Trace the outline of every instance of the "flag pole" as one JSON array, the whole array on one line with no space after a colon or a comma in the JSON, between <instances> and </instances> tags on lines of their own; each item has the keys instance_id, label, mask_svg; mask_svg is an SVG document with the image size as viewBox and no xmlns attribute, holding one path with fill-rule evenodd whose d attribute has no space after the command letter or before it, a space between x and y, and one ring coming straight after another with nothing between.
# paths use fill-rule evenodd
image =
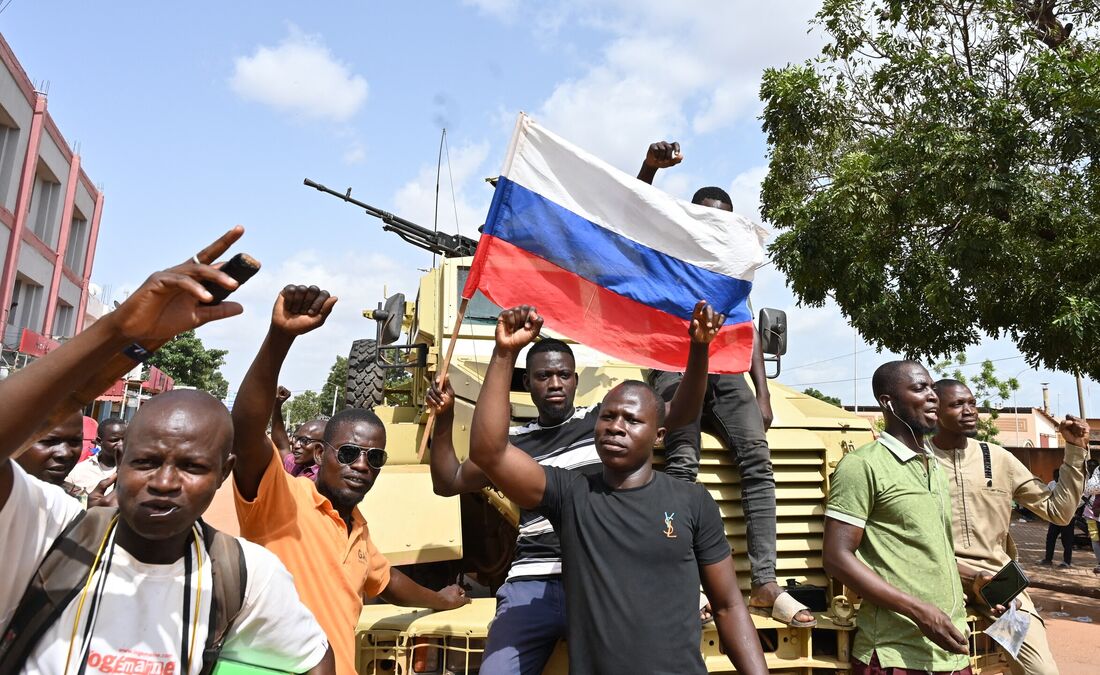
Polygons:
<instances>
[{"instance_id":1,"label":"flag pole","mask_svg":"<svg viewBox=\"0 0 1100 675\"><path fill-rule=\"evenodd\" d=\"M445 357L436 379L436 384L441 388L447 375L460 328L463 322L469 302L469 298L462 298L458 310L455 323ZM429 415L421 441L417 456L418 462L422 461L435 424L436 414L434 410Z\"/></svg>"}]
</instances>

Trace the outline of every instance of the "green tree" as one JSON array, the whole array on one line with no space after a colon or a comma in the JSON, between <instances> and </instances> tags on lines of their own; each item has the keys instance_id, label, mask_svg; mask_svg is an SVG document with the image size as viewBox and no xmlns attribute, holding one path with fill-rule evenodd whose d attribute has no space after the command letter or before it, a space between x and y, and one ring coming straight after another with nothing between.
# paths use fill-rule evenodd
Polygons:
<instances>
[{"instance_id":1,"label":"green tree","mask_svg":"<svg viewBox=\"0 0 1100 675\"><path fill-rule=\"evenodd\" d=\"M1100 343L1094 336L1100 313L1100 133L1100 6L1093 0L945 0L936 3L899 0L825 0L815 21L829 39L820 59L766 71L762 80L763 124L769 146L769 171L761 188L762 215L780 230L769 251L801 303L821 307L830 297L871 345L919 357L945 357L987 335L1011 337L1031 365L1100 377Z\"/></svg>"},{"instance_id":2,"label":"green tree","mask_svg":"<svg viewBox=\"0 0 1100 675\"><path fill-rule=\"evenodd\" d=\"M336 412L345 408L345 393L347 377L347 358L338 355L330 370L328 377L320 393L320 400L323 404L325 414L333 414L333 401L336 400Z\"/></svg>"},{"instance_id":3,"label":"green tree","mask_svg":"<svg viewBox=\"0 0 1100 675\"><path fill-rule=\"evenodd\" d=\"M811 387L803 390L803 393L807 395L831 404L838 407L842 407L840 398L838 397L827 395L813 387Z\"/></svg>"},{"instance_id":4,"label":"green tree","mask_svg":"<svg viewBox=\"0 0 1100 675\"><path fill-rule=\"evenodd\" d=\"M329 411L324 406L322 397L312 390L307 390L288 400L283 407L283 416L288 432L292 433L294 428L307 421L314 419Z\"/></svg>"},{"instance_id":5,"label":"green tree","mask_svg":"<svg viewBox=\"0 0 1100 675\"><path fill-rule=\"evenodd\" d=\"M192 329L178 335L159 349L148 359L147 364L158 368L173 378L175 385L191 386L210 393L221 400L228 395L228 383L220 371L225 362L225 356L229 351L218 349L207 349Z\"/></svg>"},{"instance_id":6,"label":"green tree","mask_svg":"<svg viewBox=\"0 0 1100 675\"><path fill-rule=\"evenodd\" d=\"M966 355L959 353L952 358L938 361L932 369L939 377L956 379L970 388L978 403L980 413L978 423L978 440L994 442L999 431L995 423L1005 402L1020 386L1016 378L999 379L992 360L986 360L981 363L981 371L969 377L963 374L962 367L967 365Z\"/></svg>"}]
</instances>

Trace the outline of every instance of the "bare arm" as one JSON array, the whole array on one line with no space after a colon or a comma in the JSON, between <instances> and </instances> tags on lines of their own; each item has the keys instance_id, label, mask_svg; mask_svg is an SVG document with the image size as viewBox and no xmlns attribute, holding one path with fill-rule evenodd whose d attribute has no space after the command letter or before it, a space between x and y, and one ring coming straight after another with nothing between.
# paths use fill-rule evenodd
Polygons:
<instances>
[{"instance_id":1,"label":"bare arm","mask_svg":"<svg viewBox=\"0 0 1100 675\"><path fill-rule=\"evenodd\" d=\"M924 635L942 648L953 653L968 654L968 643L964 636L956 629L947 615L938 608L899 590L889 584L856 557L855 552L862 540L864 529L826 516L823 552L823 560L826 573L854 590L866 600L913 620Z\"/></svg>"},{"instance_id":2,"label":"bare arm","mask_svg":"<svg viewBox=\"0 0 1100 675\"><path fill-rule=\"evenodd\" d=\"M709 304L701 299L694 308L689 330L690 340L689 354L683 379L677 388L672 399L668 404L665 425L666 429L673 429L693 423L699 416L704 400L707 384L710 344L717 335L725 320L725 315L717 314Z\"/></svg>"},{"instance_id":3,"label":"bare arm","mask_svg":"<svg viewBox=\"0 0 1100 675\"><path fill-rule=\"evenodd\" d=\"M489 480L477 465L470 461L458 462L452 439L454 416L454 392L447 377L442 391L433 380L427 395L426 402L429 408L436 412L436 421L433 433L429 459L434 492L439 495L448 497L475 491L490 485Z\"/></svg>"},{"instance_id":4,"label":"bare arm","mask_svg":"<svg viewBox=\"0 0 1100 675\"><path fill-rule=\"evenodd\" d=\"M380 595L385 600L391 604L409 607L419 607L438 610L445 610L457 608L470 602L461 586L451 585L437 592L421 586L397 569L391 569L390 581Z\"/></svg>"},{"instance_id":5,"label":"bare arm","mask_svg":"<svg viewBox=\"0 0 1100 675\"><path fill-rule=\"evenodd\" d=\"M321 661L315 666L308 671L306 671L306 675L335 675L336 672L334 656L330 645Z\"/></svg>"},{"instance_id":6,"label":"bare arm","mask_svg":"<svg viewBox=\"0 0 1100 675\"><path fill-rule=\"evenodd\" d=\"M755 627L748 612L738 586L732 556L713 564L700 566L702 585L710 604L722 646L738 673L766 675L768 671Z\"/></svg>"},{"instance_id":7,"label":"bare arm","mask_svg":"<svg viewBox=\"0 0 1100 675\"><path fill-rule=\"evenodd\" d=\"M754 340L749 375L754 387L758 404L761 412L765 432L769 429L774 417L770 401L770 392L767 379L765 363L762 348L762 341L758 333L753 331Z\"/></svg>"},{"instance_id":8,"label":"bare arm","mask_svg":"<svg viewBox=\"0 0 1100 675\"><path fill-rule=\"evenodd\" d=\"M231 302L210 306L200 304L212 298L199 282L208 280L228 289L236 289L237 282L211 265L195 263L189 259L185 263L153 274L119 307L55 350L0 382L0 509L7 502L12 486L11 458L35 439L43 425L59 414L68 415L84 401L73 401L73 393L108 382L119 362L126 362L131 369L135 363L120 352L133 343L155 348L175 335L212 321L242 313L241 305ZM243 233L243 228L234 228L198 254L199 259L212 261L226 251Z\"/></svg>"},{"instance_id":9,"label":"bare arm","mask_svg":"<svg viewBox=\"0 0 1100 675\"><path fill-rule=\"evenodd\" d=\"M1057 525L1065 525L1071 522L1081 498L1085 479L1083 466L1089 454L1087 449L1090 430L1086 421L1073 416L1069 416L1059 424L1059 430L1066 441L1064 460L1059 470L1059 478L1054 490L1050 490L1040 481L1018 460L1010 455L1009 460L1013 475L1019 484L1012 496L1018 503L1042 518Z\"/></svg>"},{"instance_id":10,"label":"bare arm","mask_svg":"<svg viewBox=\"0 0 1100 675\"><path fill-rule=\"evenodd\" d=\"M638 174L637 178L645 183L652 184L658 169L670 167L680 163L683 159L678 142L661 141L651 144L647 150L647 154Z\"/></svg>"},{"instance_id":11,"label":"bare arm","mask_svg":"<svg viewBox=\"0 0 1100 675\"><path fill-rule=\"evenodd\" d=\"M496 329L496 343L474 412L471 431L471 459L504 494L522 508L533 509L541 503L546 485L546 478L543 470L531 457L508 442L510 414L509 393L513 370L520 350L538 336L543 320L531 306L520 306L501 312Z\"/></svg>"},{"instance_id":12,"label":"bare arm","mask_svg":"<svg viewBox=\"0 0 1100 675\"><path fill-rule=\"evenodd\" d=\"M287 432L282 412L282 406L290 396L290 391L279 385L272 410L271 419L271 432L270 437L280 455L284 460L291 450L291 442Z\"/></svg>"},{"instance_id":13,"label":"bare arm","mask_svg":"<svg viewBox=\"0 0 1100 675\"><path fill-rule=\"evenodd\" d=\"M295 338L322 325L338 299L315 286L308 287L291 285L284 288L276 300L268 333L242 383L233 406L234 444L237 460L233 470L235 484L242 497L247 500L255 500L262 477L270 461L274 446L266 434L266 423L274 401L278 377L283 363Z\"/></svg>"}]
</instances>

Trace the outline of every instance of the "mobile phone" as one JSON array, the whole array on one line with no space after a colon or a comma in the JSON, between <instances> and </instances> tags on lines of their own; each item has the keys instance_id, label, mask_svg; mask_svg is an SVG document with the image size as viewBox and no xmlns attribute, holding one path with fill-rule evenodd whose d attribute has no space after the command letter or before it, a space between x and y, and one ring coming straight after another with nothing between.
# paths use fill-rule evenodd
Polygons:
<instances>
[{"instance_id":1,"label":"mobile phone","mask_svg":"<svg viewBox=\"0 0 1100 675\"><path fill-rule=\"evenodd\" d=\"M1009 602L1028 587L1030 582L1018 564L1014 561L1009 561L979 592L991 608L1000 605L1007 607Z\"/></svg>"},{"instance_id":2,"label":"mobile phone","mask_svg":"<svg viewBox=\"0 0 1100 675\"><path fill-rule=\"evenodd\" d=\"M260 268L260 262L247 254L238 253L222 266L221 270L240 284L244 283L258 272ZM203 304L212 305L219 304L233 292L211 281L207 280L202 282L203 287L213 296L214 300Z\"/></svg>"}]
</instances>

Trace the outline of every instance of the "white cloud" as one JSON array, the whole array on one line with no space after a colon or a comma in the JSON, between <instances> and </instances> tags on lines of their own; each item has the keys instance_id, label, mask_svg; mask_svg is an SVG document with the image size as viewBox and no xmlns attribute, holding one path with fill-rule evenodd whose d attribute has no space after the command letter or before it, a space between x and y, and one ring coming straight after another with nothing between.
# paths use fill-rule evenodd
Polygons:
<instances>
[{"instance_id":1,"label":"white cloud","mask_svg":"<svg viewBox=\"0 0 1100 675\"><path fill-rule=\"evenodd\" d=\"M820 49L820 37L806 34L807 23L819 4L808 0L769 4L650 0L577 0L567 5L573 21L584 27L608 32L611 38L581 76L559 82L536 113L538 120L568 139L625 170L634 170L647 143L672 138L685 143L685 155L690 154L690 136L711 134L736 123L750 120L760 108L757 94L762 69L810 57Z\"/></svg>"},{"instance_id":2,"label":"white cloud","mask_svg":"<svg viewBox=\"0 0 1100 675\"><path fill-rule=\"evenodd\" d=\"M343 155L343 162L348 165L354 165L362 163L366 158L366 151L365 147L361 141L355 140L350 145Z\"/></svg>"},{"instance_id":3,"label":"white cloud","mask_svg":"<svg viewBox=\"0 0 1100 675\"><path fill-rule=\"evenodd\" d=\"M309 388L319 392L337 355L347 355L353 340L374 337L375 323L362 317L362 310L375 307L383 297L384 287L390 294L399 291L415 295L419 274L413 265L378 254L346 253L342 255L329 255L311 250L293 252L293 256L265 266L258 275L234 294L233 299L245 306L245 315L203 326L197 333L208 347L230 350L223 372L229 382L231 393L237 389L268 328L271 309L279 290L289 283L316 285L337 295L339 300L324 327L297 339L283 368L280 382L296 393Z\"/></svg>"},{"instance_id":4,"label":"white cloud","mask_svg":"<svg viewBox=\"0 0 1100 675\"><path fill-rule=\"evenodd\" d=\"M514 17L519 5L519 0L463 0L463 5L475 7L482 12L496 17L502 19L510 19Z\"/></svg>"},{"instance_id":5,"label":"white cloud","mask_svg":"<svg viewBox=\"0 0 1100 675\"><path fill-rule=\"evenodd\" d=\"M368 83L362 76L354 74L347 64L337 59L325 45L319 36L306 34L291 24L289 34L276 46L259 46L251 56L241 56L236 59L230 86L243 99L259 102L300 117L331 120L339 122L348 120L358 111L366 100L368 92Z\"/></svg>"},{"instance_id":6,"label":"white cloud","mask_svg":"<svg viewBox=\"0 0 1100 675\"><path fill-rule=\"evenodd\" d=\"M483 224L492 196L492 189L480 180L485 177L498 175L499 168L486 163L490 147L487 142L471 143L466 141L450 149L451 166L454 186L454 200L452 196L446 161L442 167L439 192L439 229L453 234L458 233L475 239L479 236L476 229ZM426 227L431 227L435 217L436 183L436 164L422 166L417 176L403 185L394 196L395 211L407 219Z\"/></svg>"},{"instance_id":7,"label":"white cloud","mask_svg":"<svg viewBox=\"0 0 1100 675\"><path fill-rule=\"evenodd\" d=\"M760 223L760 193L762 182L767 174L767 166L755 166L737 175L730 184L729 193L734 211Z\"/></svg>"}]
</instances>

